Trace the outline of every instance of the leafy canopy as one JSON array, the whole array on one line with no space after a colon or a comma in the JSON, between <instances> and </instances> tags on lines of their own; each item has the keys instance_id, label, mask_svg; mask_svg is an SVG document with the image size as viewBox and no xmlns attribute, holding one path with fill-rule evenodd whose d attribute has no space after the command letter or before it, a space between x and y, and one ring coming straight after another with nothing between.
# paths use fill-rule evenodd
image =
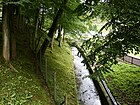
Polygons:
<instances>
[{"instance_id":1,"label":"leafy canopy","mask_svg":"<svg viewBox=\"0 0 140 105\"><path fill-rule=\"evenodd\" d=\"M98 37L96 38L94 37L88 40L84 43L82 48L87 49L89 53L87 55L93 65L96 65L96 70L101 70L105 71L109 70L112 65L112 64L117 63L117 57L121 57L129 53L133 53L135 50L135 54L139 52L139 48L140 32L140 14L139 10L140 6L140 1L138 0L133 1L133 0L110 0L103 2L99 2L92 8L93 12L93 15L87 16L90 18L100 17L101 19L107 21L107 22L100 30L98 35L100 35L102 31L105 27L107 30L110 26L111 29L108 35L107 34L104 38Z\"/></svg>"}]
</instances>

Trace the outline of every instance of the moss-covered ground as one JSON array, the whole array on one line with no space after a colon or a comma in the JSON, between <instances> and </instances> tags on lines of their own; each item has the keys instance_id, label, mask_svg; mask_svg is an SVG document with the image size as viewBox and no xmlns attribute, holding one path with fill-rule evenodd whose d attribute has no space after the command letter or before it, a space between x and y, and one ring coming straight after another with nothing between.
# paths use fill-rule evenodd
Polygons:
<instances>
[{"instance_id":1,"label":"moss-covered ground","mask_svg":"<svg viewBox=\"0 0 140 105\"><path fill-rule=\"evenodd\" d=\"M111 91L113 94L121 104L122 105L140 105L140 67L125 63L120 62L119 64L115 65L112 66L113 72L111 71L108 73L104 74L105 77L108 85L111 90Z\"/></svg>"},{"instance_id":2,"label":"moss-covered ground","mask_svg":"<svg viewBox=\"0 0 140 105\"><path fill-rule=\"evenodd\" d=\"M60 47L59 48L57 41L56 43L55 41L53 50L52 51L49 47L46 52L47 64L47 79L48 85L50 89L52 95L54 95L54 82L55 72L56 74L56 101L57 105L60 105L64 100L64 96L66 95L67 97L68 105L77 105L78 103L78 101L76 89L75 75L74 72L73 59L70 47L65 43Z\"/></svg>"}]
</instances>

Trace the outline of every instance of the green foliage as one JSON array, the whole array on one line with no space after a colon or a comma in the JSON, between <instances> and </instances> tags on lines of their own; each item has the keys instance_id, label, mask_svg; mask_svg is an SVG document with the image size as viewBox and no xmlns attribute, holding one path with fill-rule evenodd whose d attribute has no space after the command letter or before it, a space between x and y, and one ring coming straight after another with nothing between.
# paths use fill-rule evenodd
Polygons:
<instances>
[{"instance_id":1,"label":"green foliage","mask_svg":"<svg viewBox=\"0 0 140 105\"><path fill-rule=\"evenodd\" d=\"M59 21L59 25L60 23L65 30L65 33L72 34L78 34L78 36L81 32L82 33L86 32L87 29L84 24L84 21L82 21L78 18L76 13L74 11L77 7L79 4L79 0L75 1L76 0L69 0L65 8L64 7L64 12L61 19Z\"/></svg>"},{"instance_id":2,"label":"green foliage","mask_svg":"<svg viewBox=\"0 0 140 105\"><path fill-rule=\"evenodd\" d=\"M139 78L140 72L140 67L139 67L132 65L120 62L119 64L115 65L112 66L113 71L106 73L104 75L108 85L111 90L111 91L113 94L118 100L121 104L122 105L126 105L131 104L136 105L140 103L140 97L139 99L140 91L140 76Z\"/></svg>"},{"instance_id":3,"label":"green foliage","mask_svg":"<svg viewBox=\"0 0 140 105\"><path fill-rule=\"evenodd\" d=\"M100 1L98 0L93 0L95 1L91 0L86 0L84 1L83 1L79 4L75 10L75 12L76 12L78 16L80 16L81 19L86 19L91 16L93 15L94 11L94 6L98 4L97 3Z\"/></svg>"},{"instance_id":4,"label":"green foliage","mask_svg":"<svg viewBox=\"0 0 140 105\"><path fill-rule=\"evenodd\" d=\"M140 38L139 34L140 30L139 24L140 20L139 16L139 12L138 8L140 8L140 2L136 1L124 0L117 1L111 0L113 1L105 2L99 2L94 8L94 14L92 17L98 16L97 18L105 19L107 22L101 29L99 32L99 36L102 32L104 28L108 29L109 27L111 28L109 34L104 37L105 38L100 39L97 41L96 42L93 36L93 39L91 39L84 42L87 44L83 44L85 49L89 50L89 52L87 55L90 60L92 65L96 65L96 69L105 71L109 70L112 65L112 64L116 63L115 64L117 63L116 57L121 57L129 53L133 53L134 50L136 54L137 53L139 52L139 43ZM100 40L104 40L101 44L100 41Z\"/></svg>"}]
</instances>

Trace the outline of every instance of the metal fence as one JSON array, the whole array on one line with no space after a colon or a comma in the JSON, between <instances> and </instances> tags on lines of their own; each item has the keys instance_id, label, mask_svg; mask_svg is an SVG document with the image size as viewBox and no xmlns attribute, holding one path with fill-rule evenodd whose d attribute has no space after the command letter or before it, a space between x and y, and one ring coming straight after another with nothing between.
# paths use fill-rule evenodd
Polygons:
<instances>
[{"instance_id":1,"label":"metal fence","mask_svg":"<svg viewBox=\"0 0 140 105\"><path fill-rule=\"evenodd\" d=\"M0 17L0 22L2 22L2 17Z\"/></svg>"},{"instance_id":2,"label":"metal fence","mask_svg":"<svg viewBox=\"0 0 140 105\"><path fill-rule=\"evenodd\" d=\"M128 56L125 56L121 59L127 62L135 65L140 66L140 57L135 56L131 55L126 55Z\"/></svg>"}]
</instances>

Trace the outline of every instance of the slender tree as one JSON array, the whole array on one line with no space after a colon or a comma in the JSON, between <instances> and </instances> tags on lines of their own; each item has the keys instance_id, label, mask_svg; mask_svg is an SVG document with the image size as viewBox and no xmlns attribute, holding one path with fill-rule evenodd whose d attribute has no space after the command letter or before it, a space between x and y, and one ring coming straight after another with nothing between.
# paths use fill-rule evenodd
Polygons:
<instances>
[{"instance_id":1,"label":"slender tree","mask_svg":"<svg viewBox=\"0 0 140 105\"><path fill-rule=\"evenodd\" d=\"M58 33L57 40L59 43L59 48L61 46L62 34L62 26L60 24L58 28Z\"/></svg>"},{"instance_id":2,"label":"slender tree","mask_svg":"<svg viewBox=\"0 0 140 105\"><path fill-rule=\"evenodd\" d=\"M9 22L9 5L7 5L3 4L3 8L2 11L3 9L2 14L2 22L3 36L3 56L5 60L9 62L10 60L10 37Z\"/></svg>"}]
</instances>

